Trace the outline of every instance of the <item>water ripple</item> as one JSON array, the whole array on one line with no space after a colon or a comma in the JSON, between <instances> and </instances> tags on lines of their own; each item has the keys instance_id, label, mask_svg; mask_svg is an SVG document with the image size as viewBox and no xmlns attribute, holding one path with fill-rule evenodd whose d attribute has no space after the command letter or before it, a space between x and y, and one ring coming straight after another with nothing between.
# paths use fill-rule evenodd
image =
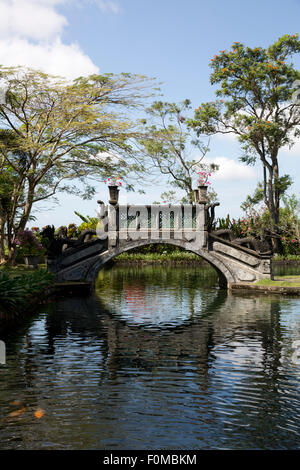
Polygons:
<instances>
[{"instance_id":1,"label":"water ripple","mask_svg":"<svg viewBox=\"0 0 300 470\"><path fill-rule=\"evenodd\" d=\"M71 298L58 300L20 330L6 337L8 357L6 366L1 367L0 396L0 429L2 449L299 449L300 414L300 367L292 361L292 343L300 338L299 299L230 295L217 288L217 279L213 272L200 268L152 268L117 268L100 273L96 298ZM42 419L36 419L34 412L39 408L46 411ZM10 414L19 409L19 415Z\"/></svg>"}]
</instances>

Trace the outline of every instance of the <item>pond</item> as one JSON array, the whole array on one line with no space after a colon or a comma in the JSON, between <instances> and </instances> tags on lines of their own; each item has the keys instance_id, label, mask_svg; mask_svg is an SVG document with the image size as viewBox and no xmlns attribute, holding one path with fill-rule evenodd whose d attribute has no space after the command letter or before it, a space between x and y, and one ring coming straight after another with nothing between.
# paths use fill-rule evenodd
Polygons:
<instances>
[{"instance_id":1,"label":"pond","mask_svg":"<svg viewBox=\"0 0 300 470\"><path fill-rule=\"evenodd\" d=\"M42 306L41 311L4 339L7 346L7 363L0 366L0 449L144 449L298 449L300 428L300 366L295 359L294 342L300 339L300 298L231 294L219 288L215 271L203 266L117 266L99 272L96 292L93 297L66 297Z\"/></svg>"}]
</instances>

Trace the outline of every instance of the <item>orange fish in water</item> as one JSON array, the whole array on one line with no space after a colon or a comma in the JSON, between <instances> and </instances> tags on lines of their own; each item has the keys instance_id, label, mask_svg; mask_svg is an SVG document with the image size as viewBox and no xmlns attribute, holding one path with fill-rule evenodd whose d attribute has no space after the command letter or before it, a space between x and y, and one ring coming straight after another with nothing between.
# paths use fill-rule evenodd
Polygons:
<instances>
[{"instance_id":1,"label":"orange fish in water","mask_svg":"<svg viewBox=\"0 0 300 470\"><path fill-rule=\"evenodd\" d=\"M15 418L17 418L23 414L26 410L26 408L24 407L21 408L8 414L6 418L3 419L3 422L7 422L5 421Z\"/></svg>"},{"instance_id":2,"label":"orange fish in water","mask_svg":"<svg viewBox=\"0 0 300 470\"><path fill-rule=\"evenodd\" d=\"M35 411L34 416L38 419L42 418L45 414L45 411L40 408L39 408Z\"/></svg>"},{"instance_id":3,"label":"orange fish in water","mask_svg":"<svg viewBox=\"0 0 300 470\"><path fill-rule=\"evenodd\" d=\"M18 406L22 405L22 402L20 400L15 400L10 404L14 406Z\"/></svg>"}]
</instances>

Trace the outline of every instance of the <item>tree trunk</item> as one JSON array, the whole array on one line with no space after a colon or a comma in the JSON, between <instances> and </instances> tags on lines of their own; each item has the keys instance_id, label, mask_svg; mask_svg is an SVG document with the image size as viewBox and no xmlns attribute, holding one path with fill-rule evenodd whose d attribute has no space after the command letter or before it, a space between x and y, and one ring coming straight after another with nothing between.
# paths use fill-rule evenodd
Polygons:
<instances>
[{"instance_id":1,"label":"tree trunk","mask_svg":"<svg viewBox=\"0 0 300 470\"><path fill-rule=\"evenodd\" d=\"M28 189L27 198L20 221L18 227L18 231L24 231L27 223L29 219L33 203L34 195L34 191L35 187L33 183L31 182Z\"/></svg>"},{"instance_id":2,"label":"tree trunk","mask_svg":"<svg viewBox=\"0 0 300 470\"><path fill-rule=\"evenodd\" d=\"M12 230L12 228L8 222L7 227L7 239L8 257L8 261L7 259L8 264L12 266L15 265L17 253L17 248L18 248L13 242L14 238L14 234Z\"/></svg>"},{"instance_id":3,"label":"tree trunk","mask_svg":"<svg viewBox=\"0 0 300 470\"><path fill-rule=\"evenodd\" d=\"M1 201L0 203L0 264L1 264L6 261L5 252L5 224L6 220L5 213L2 206Z\"/></svg>"},{"instance_id":4,"label":"tree trunk","mask_svg":"<svg viewBox=\"0 0 300 470\"><path fill-rule=\"evenodd\" d=\"M23 232L29 219L33 203L34 193L34 186L31 184L29 187L27 195L27 200L25 205L23 211L18 227L13 230L13 227L11 226L8 227L8 264L13 265L15 264L18 250L18 246L13 243L14 236L19 232ZM15 229L15 234L14 232Z\"/></svg>"},{"instance_id":5,"label":"tree trunk","mask_svg":"<svg viewBox=\"0 0 300 470\"><path fill-rule=\"evenodd\" d=\"M277 226L281 220L279 220L280 216L279 212L280 202L280 189L278 184L279 180L279 171L278 166L277 159L275 159L274 168L274 179L273 177L274 183L274 203L275 219L274 221Z\"/></svg>"},{"instance_id":6,"label":"tree trunk","mask_svg":"<svg viewBox=\"0 0 300 470\"><path fill-rule=\"evenodd\" d=\"M4 263L6 261L5 252L5 223L1 217L0 220L0 264Z\"/></svg>"},{"instance_id":7,"label":"tree trunk","mask_svg":"<svg viewBox=\"0 0 300 470\"><path fill-rule=\"evenodd\" d=\"M8 258L7 262L9 266L14 266L16 263L17 251L17 247L13 245L10 245L8 248Z\"/></svg>"},{"instance_id":8,"label":"tree trunk","mask_svg":"<svg viewBox=\"0 0 300 470\"><path fill-rule=\"evenodd\" d=\"M277 238L280 236L279 223L280 225L280 189L278 184L279 178L279 172L277 158L275 157L273 158L274 166L273 164L274 172L274 179L273 177L274 183L274 220L275 230L278 235L278 237L273 239L273 249L274 253L281 253L282 251L282 247L281 238Z\"/></svg>"},{"instance_id":9,"label":"tree trunk","mask_svg":"<svg viewBox=\"0 0 300 470\"><path fill-rule=\"evenodd\" d=\"M271 231L274 235L272 238L272 248L274 253L280 253L282 250L282 244L280 239L279 228L279 206L280 198L278 184L278 177L279 179L277 162L276 158L271 168L272 169L268 168L268 181L264 181L264 191L267 190L266 199L268 208L270 213L271 223ZM266 177L266 173L264 171L264 178Z\"/></svg>"}]
</instances>

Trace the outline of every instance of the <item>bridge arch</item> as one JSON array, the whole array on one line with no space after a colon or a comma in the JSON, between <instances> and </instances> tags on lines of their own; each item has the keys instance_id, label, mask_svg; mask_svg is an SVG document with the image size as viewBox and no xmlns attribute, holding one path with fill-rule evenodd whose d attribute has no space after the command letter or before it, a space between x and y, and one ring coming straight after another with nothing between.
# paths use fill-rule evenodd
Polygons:
<instances>
[{"instance_id":1,"label":"bridge arch","mask_svg":"<svg viewBox=\"0 0 300 470\"><path fill-rule=\"evenodd\" d=\"M109 205L107 209L101 201L102 210L100 218L104 221L102 225L105 230L97 239L86 240L85 236L77 242L69 243L66 239L67 249L59 252L56 245L62 248L63 240L54 240L54 248L49 253L47 264L50 271L54 273L58 282L88 282L94 285L97 274L106 263L122 253L151 244L163 244L174 245L197 255L209 263L217 272L221 286L230 288L235 283L253 283L262 279L270 279L272 275L271 253L245 247L234 241L223 237L210 229L213 217L209 212L210 206L203 203L199 204L183 206L133 206L135 207ZM171 211L174 217L171 221Z\"/></svg>"},{"instance_id":2,"label":"bridge arch","mask_svg":"<svg viewBox=\"0 0 300 470\"><path fill-rule=\"evenodd\" d=\"M201 249L193 249L188 246L190 244L180 240L171 239L169 240L139 240L128 242L124 245L119 245L98 255L97 259L91 264L86 274L86 280L94 284L98 273L104 265L114 258L125 252L130 251L136 248L143 247L152 244L161 244L177 246L184 249L184 250L195 254L209 263L214 268L218 275L220 287L226 288L231 283L235 282L235 279L231 271L225 263L212 254L205 250Z\"/></svg>"}]
</instances>

